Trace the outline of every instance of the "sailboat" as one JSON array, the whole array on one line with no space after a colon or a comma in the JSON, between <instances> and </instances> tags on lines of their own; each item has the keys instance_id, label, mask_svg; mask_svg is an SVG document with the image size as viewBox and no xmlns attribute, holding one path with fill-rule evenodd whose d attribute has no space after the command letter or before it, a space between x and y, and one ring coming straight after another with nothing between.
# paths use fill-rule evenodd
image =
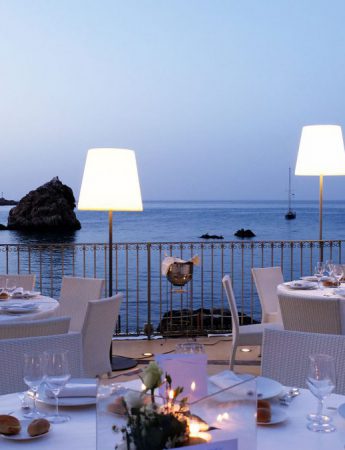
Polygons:
<instances>
[{"instance_id":1,"label":"sailboat","mask_svg":"<svg viewBox=\"0 0 345 450\"><path fill-rule=\"evenodd\" d=\"M291 169L289 166L289 181L288 200L288 210L286 214L285 215L285 219L290 220L295 219L296 217L296 212L292 210L291 205L291 199L294 194L291 191Z\"/></svg>"}]
</instances>

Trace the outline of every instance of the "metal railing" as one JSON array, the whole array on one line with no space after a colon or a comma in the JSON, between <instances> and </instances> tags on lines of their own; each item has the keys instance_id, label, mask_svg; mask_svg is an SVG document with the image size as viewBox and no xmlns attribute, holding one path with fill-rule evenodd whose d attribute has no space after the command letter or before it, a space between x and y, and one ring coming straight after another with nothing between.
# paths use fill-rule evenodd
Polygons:
<instances>
[{"instance_id":1,"label":"metal railing","mask_svg":"<svg viewBox=\"0 0 345 450\"><path fill-rule=\"evenodd\" d=\"M113 281L114 291L124 292L124 297L117 332L121 334L161 333L166 334L199 334L229 331L230 318L226 299L221 281L224 274L230 274L242 322L252 322L261 320L261 309L251 274L251 267L281 266L286 281L312 273L322 247L325 260L332 259L340 264L343 260L343 240L335 241L259 241L195 242L163 242L119 243L113 244ZM0 273L36 273L36 287L44 294L58 298L63 275L104 278L109 280L108 245L99 243L75 244L0 244ZM198 253L201 265L194 267L193 280L185 286L185 292L178 292L161 273L161 263L165 256L174 256L188 260Z\"/></svg>"}]
</instances>

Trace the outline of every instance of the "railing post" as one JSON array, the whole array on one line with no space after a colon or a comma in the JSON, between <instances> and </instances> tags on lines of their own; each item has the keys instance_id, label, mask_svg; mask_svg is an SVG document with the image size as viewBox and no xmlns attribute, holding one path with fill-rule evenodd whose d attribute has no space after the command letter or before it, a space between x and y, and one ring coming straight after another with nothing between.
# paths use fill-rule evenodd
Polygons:
<instances>
[{"instance_id":1,"label":"railing post","mask_svg":"<svg viewBox=\"0 0 345 450\"><path fill-rule=\"evenodd\" d=\"M151 323L151 243L147 243L147 323L145 324L144 331L148 338L149 340L153 332L153 327Z\"/></svg>"}]
</instances>

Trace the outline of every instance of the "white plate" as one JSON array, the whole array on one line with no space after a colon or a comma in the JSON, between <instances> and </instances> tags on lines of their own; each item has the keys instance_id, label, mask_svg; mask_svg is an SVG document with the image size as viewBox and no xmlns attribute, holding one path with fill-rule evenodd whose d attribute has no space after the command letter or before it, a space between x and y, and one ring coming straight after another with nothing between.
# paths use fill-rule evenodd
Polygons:
<instances>
[{"instance_id":1,"label":"white plate","mask_svg":"<svg viewBox=\"0 0 345 450\"><path fill-rule=\"evenodd\" d=\"M269 378L258 376L257 378L256 376L257 388L257 398L260 399L267 399L272 398L280 394L284 389L284 388L281 383L280 383L275 380Z\"/></svg>"},{"instance_id":2,"label":"white plate","mask_svg":"<svg viewBox=\"0 0 345 450\"><path fill-rule=\"evenodd\" d=\"M302 281L303 280L313 282L317 282L318 280L319 279L315 276L309 275L311 276L304 276L300 277Z\"/></svg>"},{"instance_id":3,"label":"white plate","mask_svg":"<svg viewBox=\"0 0 345 450\"><path fill-rule=\"evenodd\" d=\"M338 408L338 412L340 416L341 415L344 419L345 417L345 403L341 404Z\"/></svg>"},{"instance_id":4,"label":"white plate","mask_svg":"<svg viewBox=\"0 0 345 450\"><path fill-rule=\"evenodd\" d=\"M27 426L31 423L33 419L26 419L20 421L21 423L21 430L19 434L13 435L5 435L1 434L0 436L6 439L13 440L30 440L38 438L41 438L48 435L51 431L51 426L48 432L35 436L30 436L27 431Z\"/></svg>"},{"instance_id":5,"label":"white plate","mask_svg":"<svg viewBox=\"0 0 345 450\"><path fill-rule=\"evenodd\" d=\"M281 409L271 407L271 420L268 422L257 422L257 425L264 426L277 424L282 422L286 420L287 418L288 417L286 412Z\"/></svg>"},{"instance_id":6,"label":"white plate","mask_svg":"<svg viewBox=\"0 0 345 450\"><path fill-rule=\"evenodd\" d=\"M2 308L3 311L8 314L27 314L35 312L39 309L37 305L29 306L30 305L16 306L10 306L10 305L5 308Z\"/></svg>"},{"instance_id":7,"label":"white plate","mask_svg":"<svg viewBox=\"0 0 345 450\"><path fill-rule=\"evenodd\" d=\"M340 296L345 297L345 288L343 287L341 288L336 288L334 291L335 294Z\"/></svg>"},{"instance_id":8,"label":"white plate","mask_svg":"<svg viewBox=\"0 0 345 450\"><path fill-rule=\"evenodd\" d=\"M302 280L303 281L294 281L286 283L285 283L289 288L297 290L304 290L317 289L318 285L318 284L314 282L310 282Z\"/></svg>"},{"instance_id":9,"label":"white plate","mask_svg":"<svg viewBox=\"0 0 345 450\"><path fill-rule=\"evenodd\" d=\"M59 406L83 406L96 404L96 397L59 397ZM42 402L42 403L55 406L57 401L53 398L49 397L45 395L44 391L40 392L39 391L39 395L37 399L37 402Z\"/></svg>"},{"instance_id":10,"label":"white plate","mask_svg":"<svg viewBox=\"0 0 345 450\"><path fill-rule=\"evenodd\" d=\"M40 296L41 294L41 292L35 291L24 291L23 293L13 294L12 297L14 299L28 299Z\"/></svg>"}]
</instances>

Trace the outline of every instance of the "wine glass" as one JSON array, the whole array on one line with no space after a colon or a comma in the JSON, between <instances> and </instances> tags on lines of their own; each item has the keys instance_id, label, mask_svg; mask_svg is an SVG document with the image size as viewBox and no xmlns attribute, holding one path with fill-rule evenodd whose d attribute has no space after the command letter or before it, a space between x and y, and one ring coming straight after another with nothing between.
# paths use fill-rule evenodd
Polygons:
<instances>
[{"instance_id":1,"label":"wine glass","mask_svg":"<svg viewBox=\"0 0 345 450\"><path fill-rule=\"evenodd\" d=\"M46 352L46 371L45 382L48 388L54 396L56 403L55 413L51 416L47 417L50 422L55 423L62 423L70 420L70 417L65 415L60 415L59 410L59 403L58 396L62 389L65 385L71 376L68 364L67 351L61 351L57 352L51 351L53 352Z\"/></svg>"},{"instance_id":2,"label":"wine glass","mask_svg":"<svg viewBox=\"0 0 345 450\"><path fill-rule=\"evenodd\" d=\"M331 277L333 276L333 272L334 266L333 260L329 259L331 260L327 260L325 264L325 271L329 277Z\"/></svg>"},{"instance_id":3,"label":"wine glass","mask_svg":"<svg viewBox=\"0 0 345 450\"><path fill-rule=\"evenodd\" d=\"M318 283L318 287L320 290L320 281L323 275L324 275L325 267L324 263L322 262L317 262L314 269L314 274L317 278Z\"/></svg>"},{"instance_id":4,"label":"wine glass","mask_svg":"<svg viewBox=\"0 0 345 450\"><path fill-rule=\"evenodd\" d=\"M332 356L324 354L317 354L309 356L310 361L307 379L307 385L311 392L318 400L318 408L316 414L310 414L307 416L309 421L307 428L312 431L321 432L331 432L336 430L329 416L323 414L323 403L325 398L330 395L335 387L335 362Z\"/></svg>"},{"instance_id":5,"label":"wine glass","mask_svg":"<svg viewBox=\"0 0 345 450\"><path fill-rule=\"evenodd\" d=\"M46 415L37 410L36 402L38 390L45 377L45 359L43 353L24 353L24 366L23 370L24 378L24 382L28 385L30 389L33 393L33 406L32 410L24 415L25 417L32 418L40 418Z\"/></svg>"},{"instance_id":6,"label":"wine glass","mask_svg":"<svg viewBox=\"0 0 345 450\"><path fill-rule=\"evenodd\" d=\"M335 264L333 268L333 276L336 278L338 286L340 285L340 281L342 278L344 274L342 265L338 264Z\"/></svg>"},{"instance_id":7,"label":"wine glass","mask_svg":"<svg viewBox=\"0 0 345 450\"><path fill-rule=\"evenodd\" d=\"M10 294L13 293L16 288L16 287L15 283L8 278L6 278L5 286L5 290Z\"/></svg>"}]
</instances>

